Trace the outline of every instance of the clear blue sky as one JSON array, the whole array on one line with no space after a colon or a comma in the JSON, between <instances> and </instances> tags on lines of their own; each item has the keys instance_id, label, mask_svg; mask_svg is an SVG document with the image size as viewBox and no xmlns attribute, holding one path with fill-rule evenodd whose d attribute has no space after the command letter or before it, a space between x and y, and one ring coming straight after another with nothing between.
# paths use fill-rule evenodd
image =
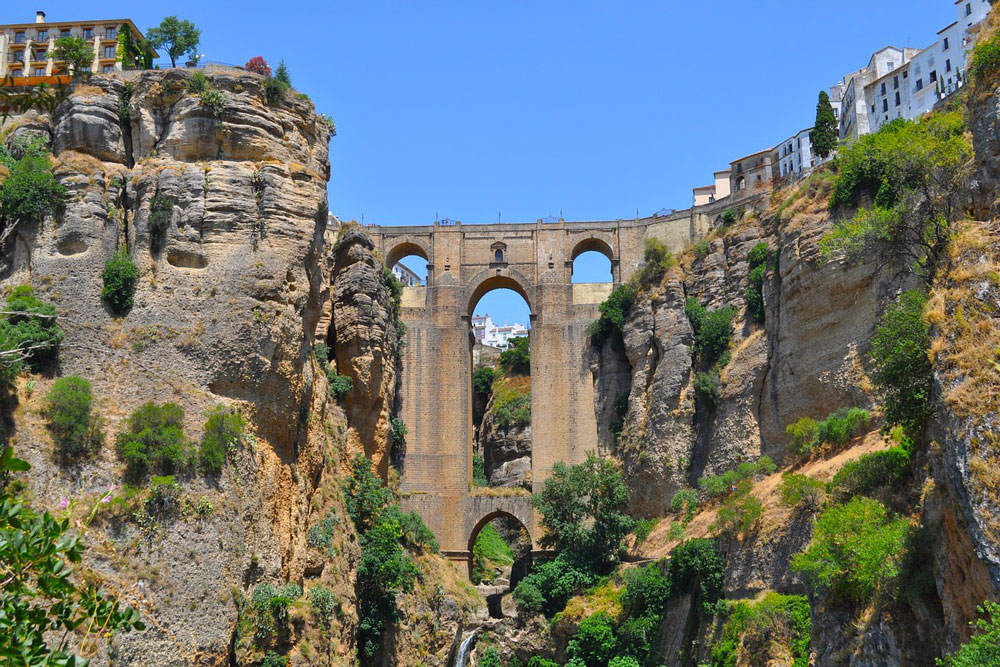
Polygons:
<instances>
[{"instance_id":1,"label":"clear blue sky","mask_svg":"<svg viewBox=\"0 0 1000 667\"><path fill-rule=\"evenodd\" d=\"M331 143L332 177L329 190L331 210L341 218L386 224L428 224L438 215L473 223L530 221L561 212L566 219L615 219L691 205L691 187L711 182L711 174L735 158L775 144L813 123L817 92L866 63L872 51L887 44L922 47L934 41L936 32L956 19L952 0L913 0L878 3L803 2L799 0L656 2L565 0L489 2L283 2L248 0L238 3L175 0L169 3L133 3L110 11L129 15L143 31L169 13L194 21L202 30L202 51L207 59L239 64L256 55L287 62L295 88L310 95L319 111L333 116L339 133ZM50 20L102 18L103 9L63 0L39 3ZM36 5L5 5L0 22L32 22Z\"/></svg>"}]
</instances>

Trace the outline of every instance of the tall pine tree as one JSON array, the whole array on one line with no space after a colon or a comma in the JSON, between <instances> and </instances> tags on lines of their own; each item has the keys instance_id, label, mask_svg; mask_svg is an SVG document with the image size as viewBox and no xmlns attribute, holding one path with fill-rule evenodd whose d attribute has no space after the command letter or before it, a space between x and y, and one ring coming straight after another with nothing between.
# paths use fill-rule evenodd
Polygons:
<instances>
[{"instance_id":1,"label":"tall pine tree","mask_svg":"<svg viewBox=\"0 0 1000 667\"><path fill-rule=\"evenodd\" d=\"M810 133L810 139L814 153L824 159L830 155L836 147L838 142L838 131L837 122L827 91L820 91L817 107L814 128Z\"/></svg>"}]
</instances>

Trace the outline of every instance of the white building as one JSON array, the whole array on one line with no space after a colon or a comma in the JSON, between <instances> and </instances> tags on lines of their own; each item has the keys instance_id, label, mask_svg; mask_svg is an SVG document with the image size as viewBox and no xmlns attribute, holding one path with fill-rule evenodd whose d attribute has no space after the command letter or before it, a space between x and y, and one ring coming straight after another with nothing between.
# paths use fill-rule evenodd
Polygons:
<instances>
[{"instance_id":1,"label":"white building","mask_svg":"<svg viewBox=\"0 0 1000 667\"><path fill-rule=\"evenodd\" d=\"M850 111L845 108L841 124L841 140L852 141L864 134L875 132L897 118L915 120L932 110L940 100L957 91L965 82L968 56L978 34L979 27L991 8L990 0L955 0L956 21L938 31L936 41L925 49L919 50L888 47L874 54L867 67L844 78L844 97L851 94L852 105ZM863 101L859 94L859 89L863 89Z\"/></svg>"},{"instance_id":2,"label":"white building","mask_svg":"<svg viewBox=\"0 0 1000 667\"><path fill-rule=\"evenodd\" d=\"M501 349L507 349L510 345L510 339L528 336L528 330L525 326L518 323L498 326L494 324L490 316L486 315L474 316L471 320L472 328L476 341L484 345Z\"/></svg>"},{"instance_id":3,"label":"white building","mask_svg":"<svg viewBox=\"0 0 1000 667\"><path fill-rule=\"evenodd\" d=\"M775 147L773 160L778 166L777 174L783 181L792 181L800 179L809 174L815 166L824 161L813 154L812 150L810 134L813 128L807 128L794 135Z\"/></svg>"},{"instance_id":4,"label":"white building","mask_svg":"<svg viewBox=\"0 0 1000 667\"><path fill-rule=\"evenodd\" d=\"M841 101L840 140L851 143L860 136L871 133L871 106L866 98L866 87L876 81L881 81L888 75L901 74L899 70L917 54L920 50L908 47L903 49L891 46L887 46L872 55L867 66L844 77Z\"/></svg>"},{"instance_id":5,"label":"white building","mask_svg":"<svg viewBox=\"0 0 1000 667\"><path fill-rule=\"evenodd\" d=\"M420 276L407 267L400 263L396 263L391 269L393 274L402 282L404 286L421 286L421 281Z\"/></svg>"}]
</instances>

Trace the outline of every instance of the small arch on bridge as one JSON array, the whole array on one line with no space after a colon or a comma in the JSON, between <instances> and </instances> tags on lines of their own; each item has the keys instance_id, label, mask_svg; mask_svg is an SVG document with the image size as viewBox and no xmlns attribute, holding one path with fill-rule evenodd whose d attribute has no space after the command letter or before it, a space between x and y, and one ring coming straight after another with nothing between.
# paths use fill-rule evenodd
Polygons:
<instances>
[{"instance_id":1,"label":"small arch on bridge","mask_svg":"<svg viewBox=\"0 0 1000 667\"><path fill-rule=\"evenodd\" d=\"M403 258L409 256L417 256L431 264L430 252L421 244L413 241L404 241L392 247L385 255L385 265L391 268Z\"/></svg>"},{"instance_id":2,"label":"small arch on bridge","mask_svg":"<svg viewBox=\"0 0 1000 667\"><path fill-rule=\"evenodd\" d=\"M568 265L570 272L570 283L611 283L618 282L618 277L616 271L617 264L613 247L606 241L597 237L591 237L579 241L573 248Z\"/></svg>"}]
</instances>

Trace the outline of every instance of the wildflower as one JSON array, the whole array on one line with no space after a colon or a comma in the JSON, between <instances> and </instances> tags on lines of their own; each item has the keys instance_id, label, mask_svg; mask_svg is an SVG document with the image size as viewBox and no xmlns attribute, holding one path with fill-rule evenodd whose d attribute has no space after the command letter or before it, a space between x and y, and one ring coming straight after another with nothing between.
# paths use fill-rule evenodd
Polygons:
<instances>
[{"instance_id":1,"label":"wildflower","mask_svg":"<svg viewBox=\"0 0 1000 667\"><path fill-rule=\"evenodd\" d=\"M64 497L62 497L60 501L60 508L64 510L68 508L69 503L68 498Z\"/></svg>"}]
</instances>

